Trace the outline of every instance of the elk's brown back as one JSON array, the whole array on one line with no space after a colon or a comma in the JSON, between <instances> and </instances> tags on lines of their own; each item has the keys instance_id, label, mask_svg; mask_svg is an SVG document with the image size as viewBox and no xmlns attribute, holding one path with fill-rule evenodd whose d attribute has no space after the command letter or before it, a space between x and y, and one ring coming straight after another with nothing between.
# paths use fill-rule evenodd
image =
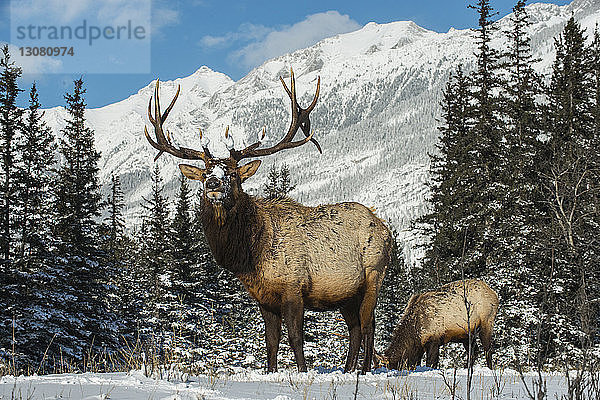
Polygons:
<instances>
[{"instance_id":1,"label":"elk's brown back","mask_svg":"<svg viewBox=\"0 0 600 400\"><path fill-rule=\"evenodd\" d=\"M251 295L264 304L278 304L286 297L288 290L301 290L306 307L314 309L332 309L338 307L340 303L359 293L371 274L376 274L382 280L390 254L391 235L387 227L366 207L357 203L343 203L313 207L304 206L289 199L265 200L256 198L257 212L264 219L268 237L271 243L263 243L264 248L269 250L263 252L258 264L255 277L241 278Z\"/></svg>"}]
</instances>

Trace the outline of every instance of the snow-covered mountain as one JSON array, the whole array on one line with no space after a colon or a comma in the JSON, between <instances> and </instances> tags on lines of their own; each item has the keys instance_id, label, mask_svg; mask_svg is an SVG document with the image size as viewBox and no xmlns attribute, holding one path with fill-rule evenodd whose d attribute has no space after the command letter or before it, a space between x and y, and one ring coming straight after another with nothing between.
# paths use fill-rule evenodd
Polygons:
<instances>
[{"instance_id":1,"label":"snow-covered mountain","mask_svg":"<svg viewBox=\"0 0 600 400\"><path fill-rule=\"evenodd\" d=\"M199 148L198 127L210 137L212 154L227 155L224 144L219 140L228 124L238 148L254 142L263 125L267 131L266 146L279 139L289 125L289 100L277 78L289 78L290 65L294 68L300 102L307 105L315 89L317 76L321 76L321 96L311 119L323 151L321 156L312 144L264 158L259 173L244 184L247 191L260 194L271 164L288 163L297 186L291 196L308 205L351 200L375 207L379 216L390 221L400 232L409 226L410 221L424 212L428 163L427 153L433 151L436 138L442 91L449 75L458 64L472 65L475 48L472 31L450 29L446 34L430 31L410 22L401 21L387 24L370 23L357 31L325 39L313 46L268 61L236 82L224 74L202 67L190 76L161 83L161 97L164 109L180 84L182 92L165 125L173 134L178 144ZM156 152L143 137L144 124L151 127L146 115L147 104L155 86L153 81L127 99L105 107L87 110L88 125L96 132L96 145L101 154L101 178L106 190L112 174L120 175L127 205L126 214L129 220L138 221L142 211L140 203L150 192L150 173ZM553 40L572 14L591 32L600 18L600 0L575 0L565 7L540 3L527 6L533 25L530 32L535 53L541 60L538 67L547 71L553 58ZM158 161L170 196L174 198L179 172L176 158L164 154ZM44 118L57 133L64 123L65 110L59 107L47 110ZM507 16L498 22L501 29L508 29L509 22Z\"/></svg>"}]
</instances>

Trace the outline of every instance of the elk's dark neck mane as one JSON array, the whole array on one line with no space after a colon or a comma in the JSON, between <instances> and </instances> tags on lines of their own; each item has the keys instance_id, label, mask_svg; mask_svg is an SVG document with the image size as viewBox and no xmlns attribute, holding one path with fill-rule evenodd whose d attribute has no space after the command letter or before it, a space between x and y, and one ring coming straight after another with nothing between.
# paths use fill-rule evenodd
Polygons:
<instances>
[{"instance_id":1,"label":"elk's dark neck mane","mask_svg":"<svg viewBox=\"0 0 600 400\"><path fill-rule=\"evenodd\" d=\"M256 200L245 193L240 193L239 199L231 209L220 211L205 199L201 216L206 238L216 261L222 267L239 276L254 272L265 239L263 234L265 230L266 222L259 211Z\"/></svg>"}]
</instances>

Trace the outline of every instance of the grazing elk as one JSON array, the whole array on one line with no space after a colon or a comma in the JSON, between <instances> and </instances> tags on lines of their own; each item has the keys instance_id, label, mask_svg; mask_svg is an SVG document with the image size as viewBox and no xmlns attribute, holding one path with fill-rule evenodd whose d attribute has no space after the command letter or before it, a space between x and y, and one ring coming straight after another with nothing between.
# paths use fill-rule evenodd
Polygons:
<instances>
[{"instance_id":1,"label":"grazing elk","mask_svg":"<svg viewBox=\"0 0 600 400\"><path fill-rule=\"evenodd\" d=\"M439 359L439 346L451 342L463 343L468 353L469 349L469 330L473 336L477 331L485 351L487 367L492 369L491 352L493 324L498 310L498 295L485 282L475 279L452 282L443 286L439 291L432 291L412 296L399 323L396 327L390 344L382 358L387 361L390 368L396 369L400 367L412 368L420 364L423 354L427 352L426 363L428 367L437 367ZM474 362L477 351L476 342L471 340L472 353L471 362ZM465 302L465 298L469 305L469 316L467 325L467 308Z\"/></svg>"},{"instance_id":2,"label":"grazing elk","mask_svg":"<svg viewBox=\"0 0 600 400\"><path fill-rule=\"evenodd\" d=\"M374 313L378 294L389 261L391 248L391 234L387 227L365 206L355 203L345 203L308 207L287 198L268 200L247 195L242 189L242 183L256 173L261 161L257 160L241 165L237 164L243 159L260 157L313 142L320 152L320 146L310 131L309 114L315 106L319 95L320 77L312 103L305 110L297 104L294 75L292 71L290 88L280 79L291 101L292 120L289 129L278 143L269 148L261 148L260 140L240 151L234 148L233 140L226 129L226 143L230 153L229 158L215 158L211 154L204 139L201 143L203 151L175 146L169 134L164 134L163 125L179 94L179 89L165 112L161 114L159 102L159 80L155 86L154 117L151 111L152 97L149 104L148 114L155 131L156 140L152 139L145 128L145 135L151 145L159 151L157 157L166 152L183 159L204 161L203 167L179 164L181 171L187 178L202 181L204 185L201 219L207 240L213 255L219 265L234 273L258 304L265 323L268 371L276 371L282 319L287 326L290 346L293 350L299 371L307 371L303 348L303 318L305 309L318 310L339 309L348 327L350 340L345 371L356 370L362 340L364 348L363 372L370 370L373 354L375 318ZM306 137L293 142L299 127Z\"/></svg>"}]
</instances>

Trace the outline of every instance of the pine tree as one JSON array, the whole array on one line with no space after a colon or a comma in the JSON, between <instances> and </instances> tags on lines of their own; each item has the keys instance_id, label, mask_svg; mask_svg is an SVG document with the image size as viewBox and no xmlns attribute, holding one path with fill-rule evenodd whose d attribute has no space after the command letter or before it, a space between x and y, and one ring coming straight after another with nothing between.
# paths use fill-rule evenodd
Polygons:
<instances>
[{"instance_id":1,"label":"pine tree","mask_svg":"<svg viewBox=\"0 0 600 400\"><path fill-rule=\"evenodd\" d=\"M85 107L83 81L79 79L74 81L74 91L65 95L69 117L62 132L63 137L60 141L59 150L62 160L54 187L54 209L56 213L54 233L58 241L54 275L57 280L51 289L54 293L50 297L59 313L59 320L61 331L56 340L68 357L77 361L83 359L83 349L91 349L97 353L106 348L113 348L117 338L118 323L109 303L112 293L116 288L111 284L113 271L103 260L103 255L100 251L100 232L97 220L100 214L101 198L98 180L98 162L100 155L94 148L94 132L85 126Z\"/></svg>"},{"instance_id":2,"label":"pine tree","mask_svg":"<svg viewBox=\"0 0 600 400\"><path fill-rule=\"evenodd\" d=\"M192 215L191 192L185 177L180 175L180 185L175 214L171 224L172 238L171 250L172 258L172 264L170 272L171 281L170 286L170 303L166 305L166 312L168 316L170 331L176 335L173 339L178 340L180 348L185 341L188 348L193 348L193 343L198 340L199 332L198 321L201 314L199 308L204 305L198 299L202 297L201 293L201 273L197 265L199 261L196 251L198 248L194 242L193 221Z\"/></svg>"},{"instance_id":3,"label":"pine tree","mask_svg":"<svg viewBox=\"0 0 600 400\"><path fill-rule=\"evenodd\" d=\"M490 279L499 295L500 305L496 323L500 348L505 349L500 356L506 356L511 363L517 358L521 364L525 363L529 345L534 342L540 315L539 303L543 294L541 282L544 278L542 263L544 251L540 246L540 232L546 221L546 210L541 205L539 186L539 150L544 145L537 139L541 132L541 111L537 99L542 95L542 78L533 68L534 60L531 53L530 40L526 33L530 21L523 0L519 0L513 9L511 28L508 32L508 50L505 55L504 67L506 80L503 84L504 158L500 177L504 187L499 222L499 247L496 251L497 257L489 272Z\"/></svg>"},{"instance_id":4,"label":"pine tree","mask_svg":"<svg viewBox=\"0 0 600 400\"><path fill-rule=\"evenodd\" d=\"M194 281L193 276L193 266L196 261L196 256L193 251L194 247L194 242L192 230L191 201L191 192L184 176L180 175L180 187L175 215L172 224L172 251L173 265L172 269L173 291L176 296L187 303L193 301L194 291L191 287Z\"/></svg>"},{"instance_id":5,"label":"pine tree","mask_svg":"<svg viewBox=\"0 0 600 400\"><path fill-rule=\"evenodd\" d=\"M125 223L123 215L124 199L123 193L121 187L119 175L113 175L111 178L111 184L110 193L106 201L106 205L109 213L105 220L108 224L107 238L108 244L108 248L107 250L113 259L117 258L119 255L120 240L122 239L124 233Z\"/></svg>"},{"instance_id":6,"label":"pine tree","mask_svg":"<svg viewBox=\"0 0 600 400\"><path fill-rule=\"evenodd\" d=\"M145 304L144 317L149 323L148 328L160 335L165 330L166 316L163 311L164 305L172 300L168 292L169 273L172 265L172 255L170 250L169 241L171 234L169 219L169 210L166 198L163 194L163 183L158 165L156 165L152 173L152 186L150 199L144 198L143 208L145 212L140 233L140 244L141 258L139 267L144 276L143 281L145 285Z\"/></svg>"},{"instance_id":7,"label":"pine tree","mask_svg":"<svg viewBox=\"0 0 600 400\"><path fill-rule=\"evenodd\" d=\"M56 227L56 233L62 240L63 250L82 255L90 252L94 247L98 232L97 219L100 215L101 197L98 178L100 153L95 150L94 143L94 134L92 130L85 126L85 102L83 96L86 91L83 87L82 79L74 80L74 91L65 95L70 119L66 120L66 127L61 130L63 136L60 140L59 148L63 161L58 173L59 177L56 192L56 201L55 206L58 216Z\"/></svg>"},{"instance_id":8,"label":"pine tree","mask_svg":"<svg viewBox=\"0 0 600 400\"><path fill-rule=\"evenodd\" d=\"M123 235L119 241L120 249L119 255L115 269L115 278L117 289L116 298L113 304L113 309L120 319L119 337L127 341L130 345L140 339L139 335L142 331L144 327L144 306L147 293L144 283L145 275L142 270L140 263L141 257L139 243L133 238L127 235ZM118 345L123 346L122 341Z\"/></svg>"},{"instance_id":9,"label":"pine tree","mask_svg":"<svg viewBox=\"0 0 600 400\"><path fill-rule=\"evenodd\" d=\"M16 347L21 355L21 367L39 364L41 355L45 349L48 332L43 328L45 324L46 301L42 295L47 289L49 267L52 263L51 250L54 243L51 237L51 222L54 216L51 206L51 195L50 188L54 178L52 167L55 147L52 132L42 121L42 114L35 83L30 91L30 104L22 130L23 134L15 143L16 157L19 161L15 166L14 180L15 186L14 202L20 206L14 212L14 231L18 240L13 264L14 268L14 285L13 302L14 310Z\"/></svg>"},{"instance_id":10,"label":"pine tree","mask_svg":"<svg viewBox=\"0 0 600 400\"><path fill-rule=\"evenodd\" d=\"M268 174L267 181L264 186L264 194L267 199L274 199L288 196L289 193L295 189L295 185L292 183L289 169L287 165L283 164L281 168L277 169L276 165L272 165Z\"/></svg>"},{"instance_id":11,"label":"pine tree","mask_svg":"<svg viewBox=\"0 0 600 400\"><path fill-rule=\"evenodd\" d=\"M12 61L7 44L2 47L2 58L0 58L0 107L0 149L2 153L2 181L0 185L0 192L2 196L1 226L0 249L4 260L9 260L13 245L12 236L13 215L15 187L14 179L15 169L15 140L22 130L22 120L23 110L17 107L16 102L18 95L22 90L18 88L18 81L23 71Z\"/></svg>"},{"instance_id":12,"label":"pine tree","mask_svg":"<svg viewBox=\"0 0 600 400\"><path fill-rule=\"evenodd\" d=\"M273 164L269 170L267 177L267 181L264 187L264 194L267 199L276 199L279 195L279 184L280 174L275 164Z\"/></svg>"},{"instance_id":13,"label":"pine tree","mask_svg":"<svg viewBox=\"0 0 600 400\"><path fill-rule=\"evenodd\" d=\"M592 69L592 83L593 105L593 110L592 115L594 123L594 136L596 139L600 138L600 32L597 24L594 31L594 39L590 46L590 62ZM594 145L595 149L599 147L597 141Z\"/></svg>"},{"instance_id":14,"label":"pine tree","mask_svg":"<svg viewBox=\"0 0 600 400\"><path fill-rule=\"evenodd\" d=\"M429 200L433 210L418 221L424 225L424 231L432 240L427 244L422 282L418 286L429 288L460 278L463 274L467 277L483 277L499 257L498 251L499 247L500 219L505 188L501 176L504 156L503 137L498 91L501 87L499 53L490 46L493 30L493 12L488 0L478 0L476 4L469 6L477 11L479 16L479 27L476 31L476 70L467 78L459 67L454 83L450 80L444 94L443 109L444 126L440 128L441 136L437 154L431 155L432 196Z\"/></svg>"},{"instance_id":15,"label":"pine tree","mask_svg":"<svg viewBox=\"0 0 600 400\"><path fill-rule=\"evenodd\" d=\"M48 251L47 239L52 231L49 223L52 214L51 205L52 200L50 187L54 177L53 167L56 147L51 129L42 120L43 114L40 110L40 106L36 85L33 84L30 94L30 103L25 123L23 129L23 136L16 146L21 163L15 178L18 183L17 193L20 209L17 214L15 226L20 236L20 242L18 254L20 258L37 256Z\"/></svg>"},{"instance_id":16,"label":"pine tree","mask_svg":"<svg viewBox=\"0 0 600 400\"><path fill-rule=\"evenodd\" d=\"M469 157L471 163L468 167L474 180L470 198L473 202L469 214L461 223L465 239L465 255L464 259L465 275L469 277L480 277L486 273L490 265L500 257L494 252L499 248L497 240L499 232L498 224L501 211L504 188L500 179L504 153L502 145L502 133L499 106L502 102L497 93L501 86L499 56L498 50L491 47L492 34L495 30L492 18L494 14L488 0L478 0L475 6L469 6L476 10L479 16L479 27L476 31L476 42L478 50L476 54L476 69L472 76L474 102L472 111L473 125L469 139L473 144Z\"/></svg>"},{"instance_id":17,"label":"pine tree","mask_svg":"<svg viewBox=\"0 0 600 400\"><path fill-rule=\"evenodd\" d=\"M379 343L389 343L395 327L402 315L410 297L417 291L410 291L411 284L407 275L402 250L398 241L398 233L394 229L393 233L393 243L391 263L386 270L386 275L378 297L378 302L376 310L376 331L377 335L376 340Z\"/></svg>"},{"instance_id":18,"label":"pine tree","mask_svg":"<svg viewBox=\"0 0 600 400\"><path fill-rule=\"evenodd\" d=\"M475 144L469 141L473 124L472 109L472 96L470 88L470 78L464 74L460 66L455 74L450 76L444 95L442 106L443 125L439 129L441 134L437 146L437 153L430 154L431 163L430 167L431 181L430 185L431 196L428 200L432 211L418 220L425 234L431 238L426 247L425 259L414 275L416 279L415 286L416 290L433 289L460 276L465 240L465 227L462 225L472 211L474 180L470 170L472 164L471 155Z\"/></svg>"},{"instance_id":19,"label":"pine tree","mask_svg":"<svg viewBox=\"0 0 600 400\"><path fill-rule=\"evenodd\" d=\"M592 249L588 254L587 265L600 265L600 243L597 236L592 233L600 231L600 189L597 183L600 182L600 32L597 23L594 32L594 39L589 49L592 78L592 85L591 89L592 99L593 136L591 141L590 152L591 163L590 168L591 175L589 181L596 183L590 197L590 210L596 210L590 216L590 225L588 228L586 241ZM600 273L597 268L587 278L587 282L589 291L587 295L589 303L597 306L591 308L590 313L593 316L589 323L591 331L595 332L591 339L593 343L598 343L600 335Z\"/></svg>"},{"instance_id":20,"label":"pine tree","mask_svg":"<svg viewBox=\"0 0 600 400\"><path fill-rule=\"evenodd\" d=\"M136 267L135 260L137 252L137 243L128 236L125 230L125 221L123 213L124 199L119 176L114 174L111 178L110 191L105 202L108 213L102 226L103 261L113 273L110 282L117 289L111 294L110 301L111 310L118 316L121 323L119 334L128 342L135 340L139 327L140 314L142 309L142 293L138 290L141 277Z\"/></svg>"},{"instance_id":21,"label":"pine tree","mask_svg":"<svg viewBox=\"0 0 600 400\"><path fill-rule=\"evenodd\" d=\"M15 315L19 312L15 299L19 299L22 278L11 262L11 255L14 245L13 230L16 186L15 181L15 141L21 133L23 124L22 117L23 112L16 104L17 97L21 91L18 87L17 81L21 75L21 69L11 60L8 45L3 45L0 61L0 148L1 155L0 162L1 173L0 182L0 251L2 259L0 263L0 321L0 348L10 349Z\"/></svg>"},{"instance_id":22,"label":"pine tree","mask_svg":"<svg viewBox=\"0 0 600 400\"><path fill-rule=\"evenodd\" d=\"M293 184L291 180L290 171L287 164L283 164L280 170L279 175L279 192L281 196L288 196L289 193L295 189L296 185Z\"/></svg>"},{"instance_id":23,"label":"pine tree","mask_svg":"<svg viewBox=\"0 0 600 400\"><path fill-rule=\"evenodd\" d=\"M572 16L555 42L557 51L548 93L549 104L546 113L548 119L546 127L549 138L546 159L542 166L545 201L551 216L550 228L546 230L545 245L551 255L550 260L553 273L549 301L552 305L551 324L547 329L551 342L551 349L570 359L577 358L590 342L590 321L594 321L599 312L597 306L592 306L589 300L597 294L589 283L600 279L597 266L598 258L597 234L599 225L597 196L600 186L593 172L597 166L597 150L594 145L597 141L594 132L593 112L594 108L593 71L589 49L585 46L586 38L584 32Z\"/></svg>"}]
</instances>

